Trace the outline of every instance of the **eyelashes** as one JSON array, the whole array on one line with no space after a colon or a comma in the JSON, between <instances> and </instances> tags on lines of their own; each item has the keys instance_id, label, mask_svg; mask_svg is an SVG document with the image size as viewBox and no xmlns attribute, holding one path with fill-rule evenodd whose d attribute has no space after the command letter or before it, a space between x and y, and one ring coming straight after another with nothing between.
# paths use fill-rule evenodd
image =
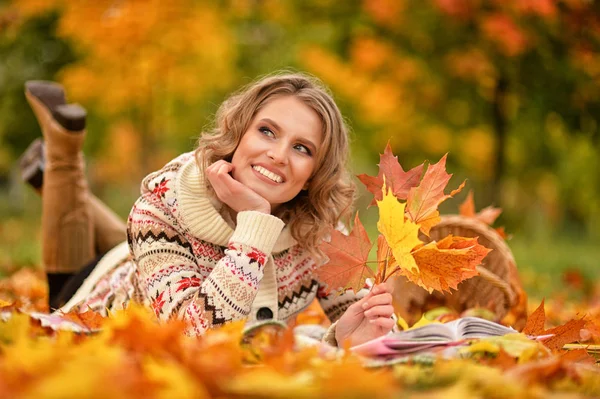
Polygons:
<instances>
[{"instance_id":1,"label":"eyelashes","mask_svg":"<svg viewBox=\"0 0 600 399\"><path fill-rule=\"evenodd\" d=\"M293 148L302 153L307 155L312 156L312 153L310 149L306 146L302 144L294 144ZM273 137L274 139L275 135L274 133L270 128L263 126L262 126L257 129L262 133L260 134L262 134L268 137Z\"/></svg>"}]
</instances>

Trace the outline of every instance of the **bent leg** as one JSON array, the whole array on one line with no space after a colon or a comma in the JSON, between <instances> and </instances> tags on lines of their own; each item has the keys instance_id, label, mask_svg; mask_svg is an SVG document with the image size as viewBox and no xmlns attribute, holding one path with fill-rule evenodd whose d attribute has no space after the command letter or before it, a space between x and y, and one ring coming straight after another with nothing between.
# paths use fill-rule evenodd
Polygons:
<instances>
[{"instance_id":1,"label":"bent leg","mask_svg":"<svg viewBox=\"0 0 600 399\"><path fill-rule=\"evenodd\" d=\"M124 221L101 200L89 192L88 195L88 207L92 219L94 238L94 244L96 253L101 254L107 252L126 239L126 225ZM44 178L45 159L43 150L44 144L43 140L39 138L32 142L20 158L20 164L21 176L24 181L30 185L40 194L42 193Z\"/></svg>"},{"instance_id":2,"label":"bent leg","mask_svg":"<svg viewBox=\"0 0 600 399\"><path fill-rule=\"evenodd\" d=\"M84 170L84 163L81 150L85 136L85 110L77 105L66 105L64 92L60 86L47 82L34 81L27 83L25 92L27 100L32 108L43 133L45 145L44 150L45 161L42 203L42 264L51 281L51 274L61 275L77 273L81 268L93 260L95 256L92 219L88 208L89 196Z\"/></svg>"}]
</instances>

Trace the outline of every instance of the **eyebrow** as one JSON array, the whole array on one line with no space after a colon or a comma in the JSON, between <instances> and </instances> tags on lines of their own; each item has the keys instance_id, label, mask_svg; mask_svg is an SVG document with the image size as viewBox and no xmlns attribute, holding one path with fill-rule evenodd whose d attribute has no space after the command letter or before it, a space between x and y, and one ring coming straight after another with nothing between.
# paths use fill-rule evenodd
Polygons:
<instances>
[{"instance_id":1,"label":"eyebrow","mask_svg":"<svg viewBox=\"0 0 600 399\"><path fill-rule=\"evenodd\" d=\"M312 141L302 137L299 137L298 140L299 141L310 146L313 151L317 151L318 147ZM281 127L273 120L269 118L263 118L258 122L265 122L272 125L276 130L281 131L282 131Z\"/></svg>"}]
</instances>

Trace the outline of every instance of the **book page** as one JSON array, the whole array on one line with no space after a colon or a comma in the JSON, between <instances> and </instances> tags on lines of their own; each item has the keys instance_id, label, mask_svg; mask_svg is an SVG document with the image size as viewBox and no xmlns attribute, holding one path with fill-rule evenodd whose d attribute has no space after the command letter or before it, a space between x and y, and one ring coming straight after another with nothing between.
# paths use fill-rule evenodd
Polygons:
<instances>
[{"instance_id":1,"label":"book page","mask_svg":"<svg viewBox=\"0 0 600 399\"><path fill-rule=\"evenodd\" d=\"M495 336L500 336L518 332L510 327L506 327L502 325L485 319L474 317L467 317L456 320L457 324L457 337L465 339Z\"/></svg>"},{"instance_id":2,"label":"book page","mask_svg":"<svg viewBox=\"0 0 600 399\"><path fill-rule=\"evenodd\" d=\"M451 322L446 324L438 323L432 323L415 329L394 333L388 336L389 340L398 342L409 341L453 341L457 339L457 331L455 322Z\"/></svg>"}]
</instances>

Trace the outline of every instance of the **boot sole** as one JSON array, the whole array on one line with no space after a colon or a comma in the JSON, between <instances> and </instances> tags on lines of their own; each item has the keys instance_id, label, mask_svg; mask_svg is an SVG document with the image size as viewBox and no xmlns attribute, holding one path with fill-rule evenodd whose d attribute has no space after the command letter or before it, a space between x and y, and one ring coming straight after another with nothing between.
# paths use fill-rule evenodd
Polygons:
<instances>
[{"instance_id":1,"label":"boot sole","mask_svg":"<svg viewBox=\"0 0 600 399\"><path fill-rule=\"evenodd\" d=\"M76 104L66 104L66 97L63 87L53 82L45 81L34 81L25 82L25 89L34 96L50 110L55 120L64 128L73 133L79 133L85 128L87 112L84 108Z\"/></svg>"}]
</instances>

